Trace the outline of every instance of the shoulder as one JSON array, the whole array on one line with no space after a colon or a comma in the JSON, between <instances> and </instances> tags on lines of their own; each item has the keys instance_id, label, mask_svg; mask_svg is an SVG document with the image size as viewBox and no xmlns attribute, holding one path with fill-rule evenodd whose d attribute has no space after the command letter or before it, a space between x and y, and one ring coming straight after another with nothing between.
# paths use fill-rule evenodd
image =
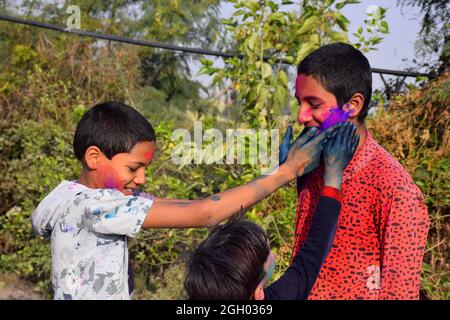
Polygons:
<instances>
[{"instance_id":1,"label":"shoulder","mask_svg":"<svg viewBox=\"0 0 450 320\"><path fill-rule=\"evenodd\" d=\"M373 170L378 172L377 176L378 186L381 190L379 191L389 191L389 195L393 196L396 195L401 197L405 195L413 196L419 200L423 201L423 194L414 182L410 174L397 159L377 143L376 142L375 151L375 155L370 162L369 165Z\"/></svg>"}]
</instances>

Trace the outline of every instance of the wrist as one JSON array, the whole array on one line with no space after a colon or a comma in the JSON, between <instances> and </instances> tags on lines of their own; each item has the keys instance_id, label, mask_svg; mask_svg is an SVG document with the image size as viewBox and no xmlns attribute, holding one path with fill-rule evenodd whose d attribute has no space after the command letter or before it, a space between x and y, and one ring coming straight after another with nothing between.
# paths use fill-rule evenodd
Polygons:
<instances>
[{"instance_id":1,"label":"wrist","mask_svg":"<svg viewBox=\"0 0 450 320\"><path fill-rule=\"evenodd\" d=\"M324 186L327 186L335 188L340 190L342 187L342 173L338 174L339 173L328 172L326 170L324 177Z\"/></svg>"},{"instance_id":2,"label":"wrist","mask_svg":"<svg viewBox=\"0 0 450 320\"><path fill-rule=\"evenodd\" d=\"M328 186L324 186L323 190L322 191L321 196L324 196L332 198L340 202L342 202L343 196L342 191L333 187Z\"/></svg>"},{"instance_id":3,"label":"wrist","mask_svg":"<svg viewBox=\"0 0 450 320\"><path fill-rule=\"evenodd\" d=\"M287 161L284 163L278 168L281 174L286 177L287 181L285 182L289 182L297 178L297 177L299 170L303 171L304 170L304 166L300 167L302 168L300 169L298 167L291 166L289 162ZM301 173L299 175L303 175Z\"/></svg>"}]
</instances>

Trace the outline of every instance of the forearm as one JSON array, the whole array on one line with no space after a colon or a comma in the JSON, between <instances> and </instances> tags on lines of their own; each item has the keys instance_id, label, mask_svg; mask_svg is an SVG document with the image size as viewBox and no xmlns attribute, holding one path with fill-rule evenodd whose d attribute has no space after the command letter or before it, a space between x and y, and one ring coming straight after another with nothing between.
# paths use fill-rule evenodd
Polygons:
<instances>
[{"instance_id":1,"label":"forearm","mask_svg":"<svg viewBox=\"0 0 450 320\"><path fill-rule=\"evenodd\" d=\"M207 211L207 225L210 226L217 224L235 214L252 206L297 177L286 165L281 165L275 173L274 171L272 174L261 176L248 183L214 195L206 199L202 200L203 210Z\"/></svg>"},{"instance_id":2,"label":"forearm","mask_svg":"<svg viewBox=\"0 0 450 320\"><path fill-rule=\"evenodd\" d=\"M154 203L143 225L144 228L162 228L171 227L178 228L201 227L210 227L215 225L237 213L248 208L269 195L296 177L295 172L285 165L283 165L276 171L269 175L262 176L246 184L211 196L205 199L199 200L191 200L165 199L157 198Z\"/></svg>"},{"instance_id":3,"label":"forearm","mask_svg":"<svg viewBox=\"0 0 450 320\"><path fill-rule=\"evenodd\" d=\"M319 201L312 223L310 232L305 244L295 257L293 263L286 272L280 279L265 290L265 295L267 300L277 300L281 299L286 300L302 300L307 298L314 284L323 263L329 251L334 238L338 218L341 206L337 199L326 196L322 196Z\"/></svg>"}]
</instances>

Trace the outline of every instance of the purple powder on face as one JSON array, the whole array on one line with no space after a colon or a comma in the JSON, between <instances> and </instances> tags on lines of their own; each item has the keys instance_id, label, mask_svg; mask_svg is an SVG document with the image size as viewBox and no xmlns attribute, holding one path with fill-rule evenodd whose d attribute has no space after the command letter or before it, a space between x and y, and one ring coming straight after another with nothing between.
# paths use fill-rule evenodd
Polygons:
<instances>
[{"instance_id":1,"label":"purple powder on face","mask_svg":"<svg viewBox=\"0 0 450 320\"><path fill-rule=\"evenodd\" d=\"M107 176L105 180L105 188L108 189L119 189L119 185L116 180L112 177L111 176Z\"/></svg>"},{"instance_id":2,"label":"purple powder on face","mask_svg":"<svg viewBox=\"0 0 450 320\"><path fill-rule=\"evenodd\" d=\"M322 123L321 127L320 128L320 132L325 130L331 127L336 124L341 123L345 123L349 117L350 113L350 111L345 111L342 109L338 107L333 107L335 108L330 109L330 113L327 117Z\"/></svg>"}]
</instances>

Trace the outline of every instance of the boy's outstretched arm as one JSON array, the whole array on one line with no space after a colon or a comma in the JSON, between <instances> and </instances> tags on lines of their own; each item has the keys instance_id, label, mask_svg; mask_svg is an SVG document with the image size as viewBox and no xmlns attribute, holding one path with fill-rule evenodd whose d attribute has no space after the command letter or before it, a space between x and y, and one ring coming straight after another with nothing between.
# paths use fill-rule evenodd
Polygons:
<instances>
[{"instance_id":1,"label":"boy's outstretched arm","mask_svg":"<svg viewBox=\"0 0 450 320\"><path fill-rule=\"evenodd\" d=\"M307 173L314 169L318 164L323 147L329 137L341 126L337 125L316 136L317 129L313 128L306 134L296 139L292 145L286 162L271 174L259 177L246 184L214 195L208 198L200 200L173 200L157 198L148 213L142 226L144 228L178 228L201 227L210 227L215 225L235 214L253 205L297 177Z\"/></svg>"},{"instance_id":2,"label":"boy's outstretched arm","mask_svg":"<svg viewBox=\"0 0 450 320\"><path fill-rule=\"evenodd\" d=\"M342 197L341 188L343 172L353 155L359 142L359 136L355 137L356 129L352 124L348 123L337 131L336 137L328 142L324 149L325 168L324 185L325 185L312 221L311 228L307 239L304 245L295 257L293 262L284 275L270 286L264 290L266 300L303 300L307 298L320 271L322 265L329 252L333 242L341 206L340 202Z\"/></svg>"}]
</instances>

